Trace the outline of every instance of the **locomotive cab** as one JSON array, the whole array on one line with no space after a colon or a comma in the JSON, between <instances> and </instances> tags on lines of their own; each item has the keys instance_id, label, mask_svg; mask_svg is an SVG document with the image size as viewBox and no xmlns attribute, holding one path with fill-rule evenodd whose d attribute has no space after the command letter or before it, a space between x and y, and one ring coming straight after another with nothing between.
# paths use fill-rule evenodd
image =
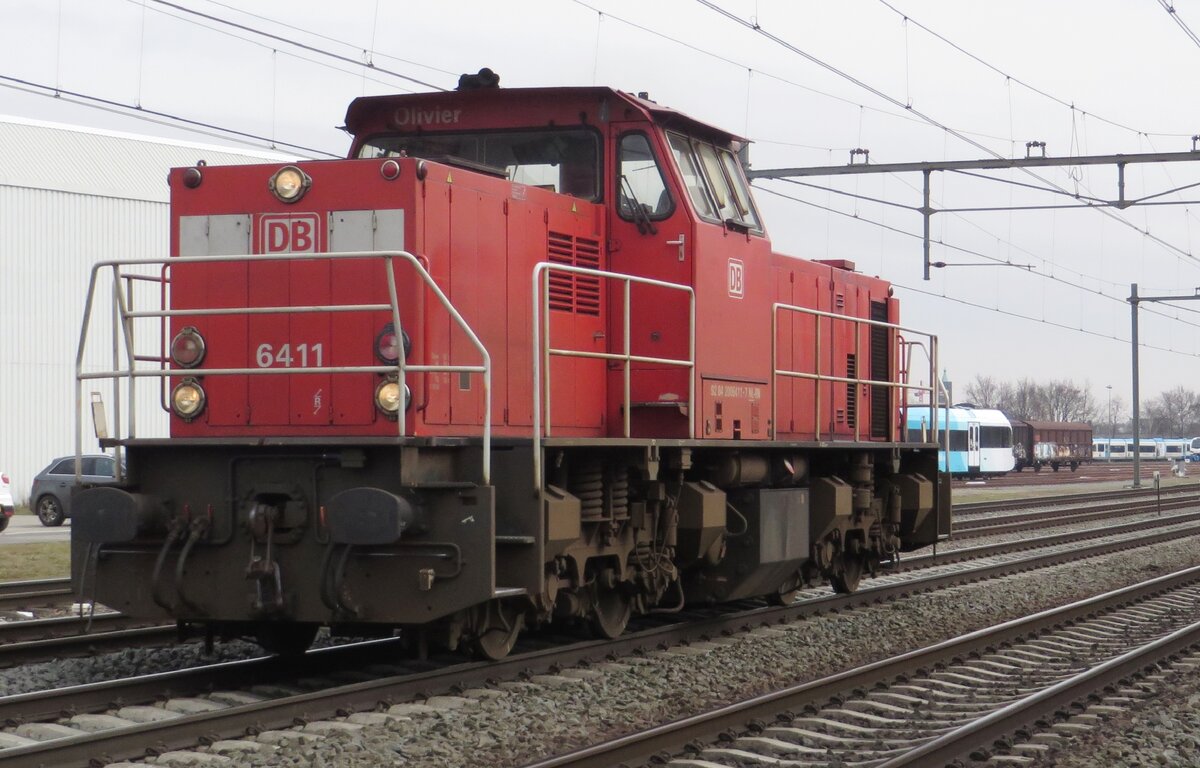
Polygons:
<instances>
[{"instance_id":1,"label":"locomotive cab","mask_svg":"<svg viewBox=\"0 0 1200 768\"><path fill-rule=\"evenodd\" d=\"M143 301L123 300L118 335L148 322L159 354L128 344L128 366L79 378L128 377L131 405L104 444L126 454L129 473L118 486L80 492L74 501L73 574L99 600L132 615L173 619L211 634L250 635L276 651L303 648L319 625L357 634L403 631L502 657L525 625L567 619L586 621L602 636L620 635L633 614L753 596L782 601L818 577L851 592L864 572L949 532L948 484L939 480L935 440L905 434L905 410L918 392L932 400L937 339L902 327L890 286L843 261L811 262L773 252L738 156L744 140L646 99L606 88L484 89L355 99L345 118L352 142L347 160L175 169L170 173L172 245L158 278L161 310L136 312ZM132 384L137 377L159 377L170 418L170 437L136 435ZM135 290L117 270L115 287L91 291Z\"/></svg>"}]
</instances>

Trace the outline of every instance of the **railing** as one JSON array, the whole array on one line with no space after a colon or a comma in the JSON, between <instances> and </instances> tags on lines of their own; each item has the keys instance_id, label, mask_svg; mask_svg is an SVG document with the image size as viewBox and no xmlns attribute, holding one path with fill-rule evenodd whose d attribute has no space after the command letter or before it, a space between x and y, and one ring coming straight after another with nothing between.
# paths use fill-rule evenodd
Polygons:
<instances>
[{"instance_id":1,"label":"railing","mask_svg":"<svg viewBox=\"0 0 1200 768\"><path fill-rule=\"evenodd\" d=\"M918 349L924 352L932 373L934 392L929 406L934 437L932 441L924 440L924 430L922 433L923 441L939 443L944 455L948 457L949 449L949 430L948 417L942 421L944 428L938 427L939 402L945 402L947 409L951 406L949 394L941 380L935 376L938 366L936 337L923 334L933 341L928 345L921 341L909 341L900 336L899 343L904 350L902 357L906 358L905 371L911 370L913 352ZM901 422L907 431L908 409L913 406L905 396L901 408ZM928 392L928 388L921 387L922 391ZM939 392L944 400L937 398ZM938 437L939 428L943 437ZM949 465L947 457L947 471Z\"/></svg>"},{"instance_id":2,"label":"railing","mask_svg":"<svg viewBox=\"0 0 1200 768\"><path fill-rule=\"evenodd\" d=\"M618 361L623 362L623 435L628 438L631 432L631 365L635 362L688 368L689 374L687 411L689 437L695 436L695 292L690 286L619 273L541 261L533 270L533 321L532 325L533 373L533 439L534 489L542 489L541 440L551 436L551 392L550 356L558 356ZM623 351L619 353L576 350L553 347L550 340L549 276L551 272L565 272L621 281L623 285ZM631 285L636 283L686 293L689 301L688 336L688 359L650 357L631 354ZM543 404L545 409L545 429L542 425Z\"/></svg>"},{"instance_id":3,"label":"railing","mask_svg":"<svg viewBox=\"0 0 1200 768\"><path fill-rule=\"evenodd\" d=\"M936 388L937 340L936 336L891 323L832 313L778 302L773 304L772 321L772 388L771 425L778 435L777 401L777 385L780 377L814 381L815 439L821 440L821 382L842 383L858 386L884 387L890 390L901 390L900 402L907 406L910 391L926 392L931 401L935 420L937 407ZM929 346L927 350L930 366L930 385L915 385L905 381L876 380L857 377L845 377L822 373L822 360L821 347L823 319L854 324L854 360L861 360L861 337L860 328L864 326L884 328L925 338ZM779 340L780 318L784 311L814 317L814 336L813 351L814 371L809 372L779 368ZM907 346L909 358L914 347L924 347L925 342L898 341ZM854 440L859 442L861 420L856 413L854 421ZM906 414L902 414L897 430L906 430ZM834 409L830 407L830 431L833 432ZM894 412L890 404L888 412ZM911 370L911 364L905 368Z\"/></svg>"},{"instance_id":4,"label":"railing","mask_svg":"<svg viewBox=\"0 0 1200 768\"><path fill-rule=\"evenodd\" d=\"M331 253L176 257L98 262L92 269L76 360L76 480L81 474L84 381L104 379L112 380L115 411L114 437L117 445L117 467L121 467L121 381L128 380L128 438L136 437L136 383L138 379L191 375L210 376L381 373L395 373L404 398L407 373L456 373L481 374L484 400L482 482L490 485L491 399L491 359L485 347L415 255L407 252L364 251ZM135 355L134 322L139 319L160 318L160 335L166 332L166 318L178 316L284 315L313 313L390 312L397 334L402 329L394 268L395 260L407 262L479 353L482 362L478 365L409 365L402 344L398 345L398 359L395 365L333 366L291 366L284 368L168 368L164 356ZM124 274L122 268L159 265L165 270L179 265L261 261L340 260L349 259L379 259L386 275L389 303L142 310L132 309L132 280L146 280L149 276ZM84 361L98 282L102 271L112 271L113 320L112 337L112 369L105 371L84 371ZM402 402L397 414L398 436L406 436L406 405ZM140 362L158 363L157 369L139 369ZM128 367L122 367L121 346Z\"/></svg>"}]
</instances>

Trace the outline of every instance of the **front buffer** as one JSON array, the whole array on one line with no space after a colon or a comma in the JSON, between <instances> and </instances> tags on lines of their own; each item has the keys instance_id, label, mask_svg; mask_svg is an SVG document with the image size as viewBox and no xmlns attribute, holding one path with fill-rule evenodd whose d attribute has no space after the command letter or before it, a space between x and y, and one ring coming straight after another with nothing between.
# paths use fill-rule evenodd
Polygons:
<instances>
[{"instance_id":1,"label":"front buffer","mask_svg":"<svg viewBox=\"0 0 1200 768\"><path fill-rule=\"evenodd\" d=\"M221 635L269 635L280 627L346 626L370 634L405 625L426 625L492 599L495 591L495 501L493 489L470 482L401 483L402 448L398 445L341 447L178 444L129 445L130 478L122 487L87 489L75 494L72 538L74 587L84 596L138 618L173 619ZM424 459L447 467L459 463L460 452L448 449L430 452Z\"/></svg>"}]
</instances>

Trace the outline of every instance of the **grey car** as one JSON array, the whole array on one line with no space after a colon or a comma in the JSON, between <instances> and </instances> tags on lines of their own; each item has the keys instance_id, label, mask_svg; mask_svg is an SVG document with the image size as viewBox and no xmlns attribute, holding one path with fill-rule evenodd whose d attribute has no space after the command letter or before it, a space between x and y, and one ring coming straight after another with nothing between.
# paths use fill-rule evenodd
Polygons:
<instances>
[{"instance_id":1,"label":"grey car","mask_svg":"<svg viewBox=\"0 0 1200 768\"><path fill-rule=\"evenodd\" d=\"M60 526L70 515L70 500L72 488L75 483L75 455L55 459L44 469L35 476L30 495L30 501L37 516L44 526ZM116 482L114 478L115 459L107 455L82 455L81 479L82 487L112 484Z\"/></svg>"}]
</instances>

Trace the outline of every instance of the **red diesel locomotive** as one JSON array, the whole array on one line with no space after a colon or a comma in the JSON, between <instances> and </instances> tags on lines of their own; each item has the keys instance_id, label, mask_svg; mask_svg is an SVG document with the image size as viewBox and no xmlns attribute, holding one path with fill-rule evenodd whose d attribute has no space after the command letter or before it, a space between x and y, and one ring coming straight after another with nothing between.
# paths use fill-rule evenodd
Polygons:
<instances>
[{"instance_id":1,"label":"red diesel locomotive","mask_svg":"<svg viewBox=\"0 0 1200 768\"><path fill-rule=\"evenodd\" d=\"M91 379L111 379L126 416L100 442L125 457L117 485L78 490L73 500L73 575L84 596L138 617L168 618L211 637L252 636L268 649L291 653L307 647L319 627L357 635L395 632L500 658L525 627L558 619L588 622L602 637L619 635L632 614L753 596L785 601L804 583L826 577L841 591L854 590L863 572L949 532L948 482L937 475L936 445L906 439L903 412L919 381L936 381L936 339L901 328L891 286L842 262L811 262L773 253L741 167L741 139L641 97L600 87L517 89L462 87L454 92L357 98L345 118L353 142L346 160L229 167L194 166L171 171L171 253L154 268L161 309L141 310L125 293L146 282L145 262L101 264L91 290L115 295L114 370L79 372L79 396ZM169 438L138 437L132 421L136 383L159 382L171 422Z\"/></svg>"}]
</instances>

